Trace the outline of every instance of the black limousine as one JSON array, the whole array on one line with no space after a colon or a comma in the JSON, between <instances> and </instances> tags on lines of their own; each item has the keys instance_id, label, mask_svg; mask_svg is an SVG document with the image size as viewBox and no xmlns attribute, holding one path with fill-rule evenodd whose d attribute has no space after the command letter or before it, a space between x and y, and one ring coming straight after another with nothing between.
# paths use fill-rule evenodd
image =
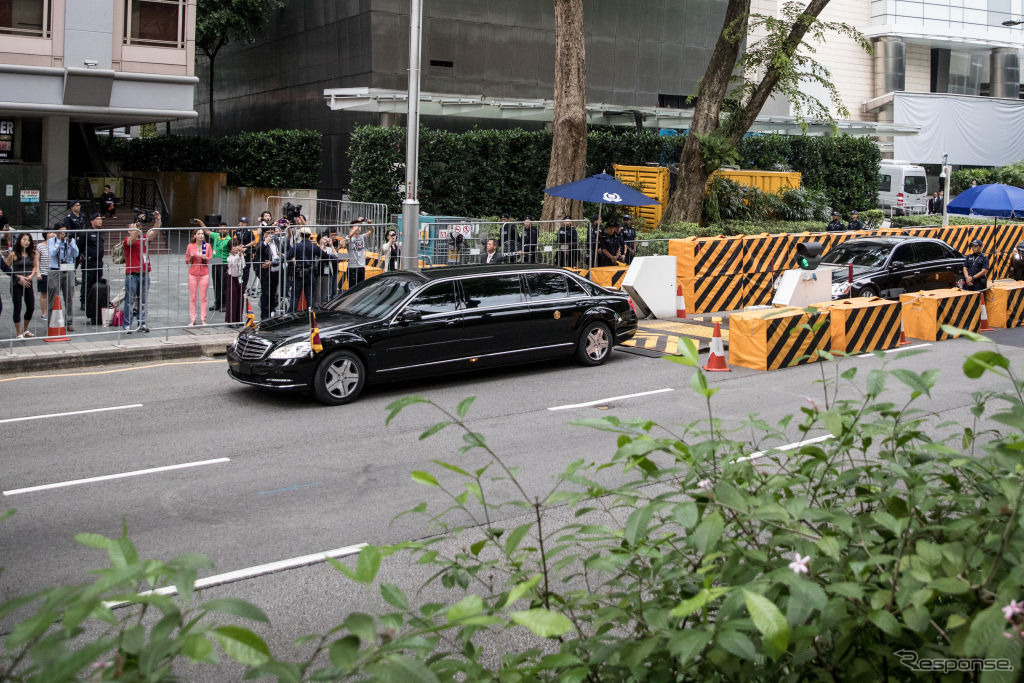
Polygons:
<instances>
[{"instance_id":1,"label":"black limousine","mask_svg":"<svg viewBox=\"0 0 1024 683\"><path fill-rule=\"evenodd\" d=\"M315 310L323 351L312 354L308 313L295 313L272 318L242 331L228 350L229 376L243 383L277 389L310 390L325 404L345 404L357 398L367 383L413 378L573 355L585 366L605 363L614 345L634 337L638 321L626 294L598 286L571 272L543 265L509 264L428 269L421 272L390 272L368 279Z\"/></svg>"},{"instance_id":2,"label":"black limousine","mask_svg":"<svg viewBox=\"0 0 1024 683\"><path fill-rule=\"evenodd\" d=\"M898 298L901 293L930 289L955 287L958 279L962 277L964 256L941 240L903 236L885 236L852 239L837 246L822 259L822 266L833 266L832 298L861 297L873 297ZM853 280L849 281L849 264L853 265Z\"/></svg>"}]
</instances>

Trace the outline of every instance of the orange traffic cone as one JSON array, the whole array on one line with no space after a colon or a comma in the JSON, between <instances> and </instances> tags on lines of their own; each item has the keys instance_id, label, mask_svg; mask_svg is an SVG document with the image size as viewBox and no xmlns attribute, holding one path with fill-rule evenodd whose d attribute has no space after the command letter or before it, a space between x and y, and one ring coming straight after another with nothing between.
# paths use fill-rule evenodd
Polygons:
<instances>
[{"instance_id":1,"label":"orange traffic cone","mask_svg":"<svg viewBox=\"0 0 1024 683\"><path fill-rule=\"evenodd\" d=\"M67 334L60 294L58 292L55 296L54 303L49 313L48 324L48 331L44 341L49 342L63 342L70 341L70 337Z\"/></svg>"},{"instance_id":2,"label":"orange traffic cone","mask_svg":"<svg viewBox=\"0 0 1024 683\"><path fill-rule=\"evenodd\" d=\"M676 296L677 310L677 318L687 318L685 302L681 285L677 283L677 292Z\"/></svg>"},{"instance_id":3,"label":"orange traffic cone","mask_svg":"<svg viewBox=\"0 0 1024 683\"><path fill-rule=\"evenodd\" d=\"M727 365L725 356L723 339L721 335L720 324L721 318L713 318L714 324L713 336L711 340L709 357L707 364L702 368L706 371L714 372L731 371Z\"/></svg>"},{"instance_id":4,"label":"orange traffic cone","mask_svg":"<svg viewBox=\"0 0 1024 683\"><path fill-rule=\"evenodd\" d=\"M993 331L993 328L990 327L987 318L987 310L985 302L985 292L979 292L979 296L981 297L981 309L979 331Z\"/></svg>"},{"instance_id":5,"label":"orange traffic cone","mask_svg":"<svg viewBox=\"0 0 1024 683\"><path fill-rule=\"evenodd\" d=\"M900 335L899 337L898 346L902 346L909 345L909 342L907 340L905 331L903 323L902 315L901 314L900 323Z\"/></svg>"}]
</instances>

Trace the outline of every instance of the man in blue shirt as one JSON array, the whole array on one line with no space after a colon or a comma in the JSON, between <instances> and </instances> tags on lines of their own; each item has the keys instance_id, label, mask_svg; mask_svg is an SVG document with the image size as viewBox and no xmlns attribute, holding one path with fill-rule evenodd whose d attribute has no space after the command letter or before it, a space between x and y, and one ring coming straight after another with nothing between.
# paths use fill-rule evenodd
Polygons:
<instances>
[{"instance_id":1,"label":"man in blue shirt","mask_svg":"<svg viewBox=\"0 0 1024 683\"><path fill-rule=\"evenodd\" d=\"M66 320L67 331L73 331L73 307L70 303L74 295L75 281L75 264L79 254L78 246L75 240L70 238L66 225L57 223L54 227L56 235L46 241L45 246L50 257L47 281L47 310L53 310L56 295L60 293Z\"/></svg>"}]
</instances>

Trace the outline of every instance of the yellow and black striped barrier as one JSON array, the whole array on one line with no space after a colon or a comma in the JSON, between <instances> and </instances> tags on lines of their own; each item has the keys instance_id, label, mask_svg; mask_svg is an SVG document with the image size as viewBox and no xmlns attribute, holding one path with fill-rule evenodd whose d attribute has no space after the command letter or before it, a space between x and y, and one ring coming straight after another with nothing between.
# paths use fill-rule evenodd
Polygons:
<instances>
[{"instance_id":1,"label":"yellow and black striped barrier","mask_svg":"<svg viewBox=\"0 0 1024 683\"><path fill-rule=\"evenodd\" d=\"M1016 281L1008 282L993 282L985 294L988 325L994 328L1012 328L1024 325L1024 282Z\"/></svg>"},{"instance_id":2,"label":"yellow and black striped barrier","mask_svg":"<svg viewBox=\"0 0 1024 683\"><path fill-rule=\"evenodd\" d=\"M677 240L670 240L668 253L677 258L677 276L693 278L734 274L743 272L744 235L729 237L721 236L712 238L688 238Z\"/></svg>"},{"instance_id":3,"label":"yellow and black striped barrier","mask_svg":"<svg viewBox=\"0 0 1024 683\"><path fill-rule=\"evenodd\" d=\"M749 306L770 305L774 297L774 281L778 274L771 272L755 273L744 276L743 291L743 307Z\"/></svg>"},{"instance_id":4,"label":"yellow and black striped barrier","mask_svg":"<svg viewBox=\"0 0 1024 683\"><path fill-rule=\"evenodd\" d=\"M906 336L931 341L938 341L950 338L949 334L942 330L943 324L976 332L980 323L981 294L954 289L943 289L912 293L906 293L899 296L903 309L903 320Z\"/></svg>"},{"instance_id":5,"label":"yellow and black striped barrier","mask_svg":"<svg viewBox=\"0 0 1024 683\"><path fill-rule=\"evenodd\" d=\"M729 316L730 343L729 350L729 364L759 370L772 370L819 361L818 351L831 351L831 335L829 313L820 311L811 313L795 306L770 310L761 310L736 313Z\"/></svg>"},{"instance_id":6,"label":"yellow and black striped barrier","mask_svg":"<svg viewBox=\"0 0 1024 683\"><path fill-rule=\"evenodd\" d=\"M796 253L796 241L789 233L775 234L764 233L759 235L752 235L743 237L743 272L748 274L763 273L770 273L785 270L792 264Z\"/></svg>"},{"instance_id":7,"label":"yellow and black striped barrier","mask_svg":"<svg viewBox=\"0 0 1024 683\"><path fill-rule=\"evenodd\" d=\"M623 279L628 269L627 265L621 263L615 266L597 267L590 269L589 276L594 283L604 287L615 289L621 289Z\"/></svg>"},{"instance_id":8,"label":"yellow and black striped barrier","mask_svg":"<svg viewBox=\"0 0 1024 683\"><path fill-rule=\"evenodd\" d=\"M710 276L697 278L685 277L677 278L677 284L682 286L687 313L701 313L738 310L744 307L744 286L747 276L734 274L732 275Z\"/></svg>"},{"instance_id":9,"label":"yellow and black striped barrier","mask_svg":"<svg viewBox=\"0 0 1024 683\"><path fill-rule=\"evenodd\" d=\"M827 311L830 317L831 341L831 350L835 352L858 353L895 348L899 344L901 317L901 306L899 302L878 298L860 297L816 304L815 307Z\"/></svg>"}]
</instances>

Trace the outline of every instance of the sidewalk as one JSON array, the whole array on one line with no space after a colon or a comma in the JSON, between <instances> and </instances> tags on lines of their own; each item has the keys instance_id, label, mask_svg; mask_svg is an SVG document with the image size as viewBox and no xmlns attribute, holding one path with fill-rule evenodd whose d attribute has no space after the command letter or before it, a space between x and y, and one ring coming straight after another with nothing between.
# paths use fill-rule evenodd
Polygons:
<instances>
[{"instance_id":1,"label":"sidewalk","mask_svg":"<svg viewBox=\"0 0 1024 683\"><path fill-rule=\"evenodd\" d=\"M147 334L136 332L130 335L111 333L73 337L71 341L48 343L38 338L0 347L0 375L61 369L88 367L110 364L183 358L224 354L237 335L237 329L225 327L157 330Z\"/></svg>"}]
</instances>

